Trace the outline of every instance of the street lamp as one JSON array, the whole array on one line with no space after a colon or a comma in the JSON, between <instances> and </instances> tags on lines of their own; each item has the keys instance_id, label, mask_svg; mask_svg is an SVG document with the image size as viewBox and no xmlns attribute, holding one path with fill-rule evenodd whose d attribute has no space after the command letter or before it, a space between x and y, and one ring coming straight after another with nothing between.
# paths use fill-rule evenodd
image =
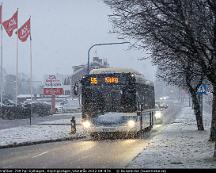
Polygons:
<instances>
[{"instance_id":1,"label":"street lamp","mask_svg":"<svg viewBox=\"0 0 216 173\"><path fill-rule=\"evenodd\" d=\"M131 42L114 42L112 43L103 43L93 44L88 50L88 63L87 70L87 74L89 74L90 70L90 52L92 48L96 46L111 45L123 44L127 44Z\"/></svg>"}]
</instances>

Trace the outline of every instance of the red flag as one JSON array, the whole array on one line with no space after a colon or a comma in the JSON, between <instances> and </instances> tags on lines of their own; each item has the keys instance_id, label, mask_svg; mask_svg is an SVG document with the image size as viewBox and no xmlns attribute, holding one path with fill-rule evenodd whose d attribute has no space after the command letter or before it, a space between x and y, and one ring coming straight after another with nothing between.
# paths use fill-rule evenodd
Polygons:
<instances>
[{"instance_id":1,"label":"red flag","mask_svg":"<svg viewBox=\"0 0 216 173\"><path fill-rule=\"evenodd\" d=\"M13 32L17 27L18 29L18 11L16 11L13 16L9 19L3 22L2 24L5 29L7 33L10 37L12 36Z\"/></svg>"},{"instance_id":2,"label":"red flag","mask_svg":"<svg viewBox=\"0 0 216 173\"><path fill-rule=\"evenodd\" d=\"M0 5L0 25L2 22L2 5Z\"/></svg>"},{"instance_id":3,"label":"red flag","mask_svg":"<svg viewBox=\"0 0 216 173\"><path fill-rule=\"evenodd\" d=\"M18 38L23 42L25 42L30 34L31 29L29 28L31 27L30 24L30 17L18 30Z\"/></svg>"}]
</instances>

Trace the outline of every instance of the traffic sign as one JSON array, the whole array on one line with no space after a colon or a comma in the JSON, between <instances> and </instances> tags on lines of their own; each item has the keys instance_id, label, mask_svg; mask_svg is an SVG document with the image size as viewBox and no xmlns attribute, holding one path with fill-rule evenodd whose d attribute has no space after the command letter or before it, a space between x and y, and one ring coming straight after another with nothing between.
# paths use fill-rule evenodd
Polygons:
<instances>
[{"instance_id":1,"label":"traffic sign","mask_svg":"<svg viewBox=\"0 0 216 173\"><path fill-rule=\"evenodd\" d=\"M199 94L206 94L207 95L208 90L208 86L204 84L201 84L198 88L196 93Z\"/></svg>"},{"instance_id":2,"label":"traffic sign","mask_svg":"<svg viewBox=\"0 0 216 173\"><path fill-rule=\"evenodd\" d=\"M44 95L63 95L64 93L63 88L44 88L43 91Z\"/></svg>"}]
</instances>

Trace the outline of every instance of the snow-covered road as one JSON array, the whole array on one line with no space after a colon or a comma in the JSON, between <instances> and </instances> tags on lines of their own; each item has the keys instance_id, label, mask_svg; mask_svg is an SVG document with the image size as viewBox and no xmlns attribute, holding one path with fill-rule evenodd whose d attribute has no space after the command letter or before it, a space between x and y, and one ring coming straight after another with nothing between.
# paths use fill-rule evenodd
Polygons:
<instances>
[{"instance_id":1,"label":"snow-covered road","mask_svg":"<svg viewBox=\"0 0 216 173\"><path fill-rule=\"evenodd\" d=\"M184 107L175 120L175 117L180 107L172 108L171 104L169 108L166 112L168 116L165 125L154 127L149 138L142 140L134 140L133 146L135 146L136 150L131 150L129 155L126 154L130 151L122 148L127 140L121 140L122 146L117 146L115 141L94 141L90 140L78 141L71 141L67 144L74 147L80 152L78 146L84 144L85 142L90 143L92 142L94 147L98 146L102 153L107 152L107 156L104 159L110 159L109 162L105 163L100 154L100 159L96 160L92 159L90 163L88 160L92 153L97 155L95 148L83 148L87 152L79 157L82 158L82 162L73 162L75 167L83 167L87 162L90 168L103 163L103 167L106 167L107 165L116 167L125 165L129 168L159 168L163 169L168 168L216 168L216 161L212 160L213 155L214 143L208 142L211 116L205 112L204 119L205 131L199 132L197 131L195 118L193 111L190 107ZM82 136L82 130L79 126L77 135L70 135L70 126L36 125L29 126L29 125L0 130L0 146L16 143L39 141L44 140L71 137ZM71 118L51 121L42 122L48 124L69 123ZM61 167L62 159L60 158L55 160L56 163L60 163L55 167ZM65 160L65 167L69 167L71 163L70 160ZM119 156L115 156L116 159L114 163L112 154L118 152ZM116 158L127 158L119 164L117 163L118 159ZM10 149L0 151L9 153ZM49 150L49 144L47 144L46 150ZM59 144L59 146L66 144L64 142ZM67 157L75 159L71 155ZM26 161L25 167L29 163L31 163ZM61 149L57 147L60 153L61 153ZM21 146L20 151L24 152ZM40 149L40 144L36 146ZM29 146L29 151L33 148ZM102 147L106 144L107 148ZM40 154L47 151L43 150ZM20 162L17 159L18 166ZM36 156L38 152L34 152ZM113 153L109 152L113 150ZM77 158L77 155L73 156ZM38 162L41 164L44 162ZM15 149L14 151L16 156ZM79 119L77 119L78 123Z\"/></svg>"},{"instance_id":2,"label":"snow-covered road","mask_svg":"<svg viewBox=\"0 0 216 173\"><path fill-rule=\"evenodd\" d=\"M14 145L42 141L46 141L73 137L84 136L83 131L83 129L79 126L77 126L77 133L74 135L70 134L70 125L40 125L43 124L70 124L71 117L74 116L76 117L76 122L79 123L81 117L81 113L77 113L69 114L65 113L63 114L57 114L46 117L35 117L32 119L33 125L29 126L29 120L1 120L1 122L2 126L7 127L7 128L0 130L0 147L10 145ZM180 108L179 104L169 103L169 108L166 110L164 112L166 118L165 122L166 124L175 119L175 117L180 109ZM13 128L8 128L11 127Z\"/></svg>"},{"instance_id":3,"label":"snow-covered road","mask_svg":"<svg viewBox=\"0 0 216 173\"><path fill-rule=\"evenodd\" d=\"M204 114L204 124L206 130L201 132L197 131L196 123L195 118L193 111L190 107L184 107L179 117L171 124L166 127L163 132L153 137L150 141L149 147L144 149L128 166L128 168L216 168L216 161L213 160L214 143L208 141L209 137L210 122L211 118L209 114Z\"/></svg>"}]
</instances>

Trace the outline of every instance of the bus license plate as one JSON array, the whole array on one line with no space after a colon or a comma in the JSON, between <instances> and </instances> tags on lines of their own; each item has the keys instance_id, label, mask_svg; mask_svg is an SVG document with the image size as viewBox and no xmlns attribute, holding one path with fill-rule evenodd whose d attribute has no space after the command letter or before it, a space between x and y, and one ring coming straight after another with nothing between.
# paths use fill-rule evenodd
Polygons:
<instances>
[{"instance_id":1,"label":"bus license plate","mask_svg":"<svg viewBox=\"0 0 216 173\"><path fill-rule=\"evenodd\" d=\"M105 132L110 132L115 131L115 128L103 128L102 131Z\"/></svg>"}]
</instances>

